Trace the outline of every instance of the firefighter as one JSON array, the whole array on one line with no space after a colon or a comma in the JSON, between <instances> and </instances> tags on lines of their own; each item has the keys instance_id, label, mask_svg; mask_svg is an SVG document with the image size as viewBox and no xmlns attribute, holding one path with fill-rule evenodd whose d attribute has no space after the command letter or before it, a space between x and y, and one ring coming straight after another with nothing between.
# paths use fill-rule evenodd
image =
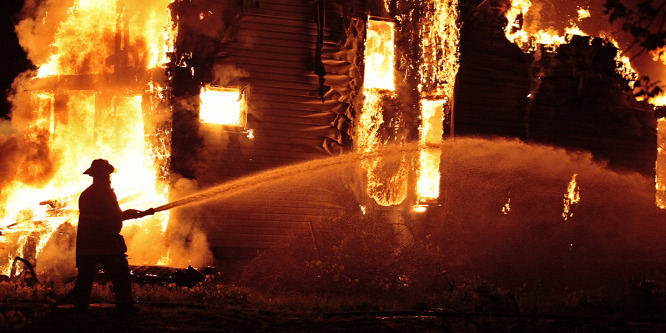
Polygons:
<instances>
[{"instance_id":1,"label":"firefighter","mask_svg":"<svg viewBox=\"0 0 666 333\"><path fill-rule=\"evenodd\" d=\"M143 211L132 209L122 211L119 206L115 192L111 187L110 176L116 169L106 160L96 158L84 173L92 177L92 185L82 192L79 199L79 207L80 215L77 229L76 248L76 265L78 272L76 283L73 291L75 309L84 311L88 309L92 285L100 264L109 276L113 285L117 309L130 311L134 310L129 269L126 253L127 249L124 239L120 234L123 221L154 214L154 208Z\"/></svg>"}]
</instances>

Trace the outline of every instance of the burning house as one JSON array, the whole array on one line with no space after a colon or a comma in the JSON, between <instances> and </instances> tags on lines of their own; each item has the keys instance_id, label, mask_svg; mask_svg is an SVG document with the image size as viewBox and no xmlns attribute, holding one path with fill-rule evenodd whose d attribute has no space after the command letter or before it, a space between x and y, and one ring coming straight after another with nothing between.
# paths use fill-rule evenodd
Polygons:
<instances>
[{"instance_id":1,"label":"burning house","mask_svg":"<svg viewBox=\"0 0 666 333\"><path fill-rule=\"evenodd\" d=\"M132 1L54 3L33 9L17 27L20 40L37 69L18 77L14 84L12 122L17 131L17 145L28 147L14 176L3 189L4 202L2 246L8 260L2 266L8 273L14 257L38 258L47 244L63 233L61 254L72 250L66 234L77 219L76 199L87 180L78 173L92 158L108 158L118 169L113 182L122 207L157 206L188 193L273 168L354 151L370 153L387 144L405 145L411 141L438 145L442 138L442 118L450 113L453 82L457 66L457 2L369 3L262 1L249 2L219 1L180 1L145 4ZM311 180L306 189L274 188L256 196L237 191L226 202L162 213L123 227L133 264L205 264L208 248L262 248L278 246L295 233L316 233L322 220L346 214L361 214L386 207L392 212L435 203L438 196L438 153L424 148L419 154L402 152L395 163L379 155L361 160L361 171L350 178L333 174L326 176L335 186L321 186ZM43 48L39 41L47 41L51 48ZM51 269L45 262L37 268ZM419 16L407 15L417 9Z\"/></svg>"},{"instance_id":2,"label":"burning house","mask_svg":"<svg viewBox=\"0 0 666 333\"><path fill-rule=\"evenodd\" d=\"M650 108L629 98L628 80L617 73L617 48L596 38L575 36L554 48L545 43L532 43L525 51L505 37L506 14L485 1L459 4L457 0L387 1L323 1L265 0L241 1L185 0L143 1L66 1L37 9L16 27L20 38L37 70L19 77L14 84L12 121L16 131L18 169L0 192L5 207L0 219L0 268L8 273L14 256L36 259L50 240L59 239L61 254L72 250L67 235L78 216L76 199L88 180L79 174L96 157L106 158L119 169L113 180L122 208L164 207L158 214L123 227L132 264L185 266L211 264L211 257L229 259L251 249L276 247L288 242L294 234L311 234L316 247L316 233L327 231L326 221L342 215L377 214L400 226L441 203L440 146L443 138L459 134L505 136L587 150L614 164L648 174L653 172L656 148L655 116ZM161 205L216 186L230 184L206 198L216 200L171 211ZM354 172L320 168L316 162L348 153L365 157L346 160ZM303 165L283 172L291 186L284 186L279 167ZM56 270L53 258L36 266ZM389 155L376 154L387 146L396 147ZM275 180L271 186L260 187L267 178ZM277 169L272 175L256 174Z\"/></svg>"},{"instance_id":3,"label":"burning house","mask_svg":"<svg viewBox=\"0 0 666 333\"><path fill-rule=\"evenodd\" d=\"M381 2L347 2L329 1L305 2L263 0L236 6L227 3L225 9L235 11L221 26L208 49L198 26L209 26L206 2L178 2L174 4L180 36L202 36L177 39L174 73L174 110L172 164L175 172L196 180L204 188L262 170L353 152L370 153L387 144L403 145L413 141L439 145L443 132L442 120L451 108L453 82L457 68L457 1L430 1L395 3L393 9ZM187 211L206 232L210 245L228 252L228 248L260 248L280 246L296 233L318 233L325 220L347 214L365 214L369 211L390 215L392 219L404 219L400 212L419 209L436 202L439 195L439 155L433 150L424 149L417 154L405 153L392 162L378 156L361 161L362 171L352 177L333 173L326 174L326 185L314 183L299 187L291 186L265 192L259 198L255 195L226 199L225 204ZM231 98L237 107L231 109L221 106L234 103L210 103L215 99ZM419 10L418 16L408 17L409 10ZM220 116L218 120L206 118L209 113Z\"/></svg>"}]
</instances>

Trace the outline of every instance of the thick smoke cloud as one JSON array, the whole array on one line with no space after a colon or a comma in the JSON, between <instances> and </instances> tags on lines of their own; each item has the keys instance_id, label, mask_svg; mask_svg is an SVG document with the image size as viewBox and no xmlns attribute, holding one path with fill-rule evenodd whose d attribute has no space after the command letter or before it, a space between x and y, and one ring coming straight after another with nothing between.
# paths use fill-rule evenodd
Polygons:
<instances>
[{"instance_id":1,"label":"thick smoke cloud","mask_svg":"<svg viewBox=\"0 0 666 333\"><path fill-rule=\"evenodd\" d=\"M28 59L35 64L43 63L50 57L52 50L44 45L51 45L57 30L59 22L63 21L68 15L70 9L74 3L74 0L26 0L21 15L21 19L15 28L19 38L19 42L27 54Z\"/></svg>"}]
</instances>

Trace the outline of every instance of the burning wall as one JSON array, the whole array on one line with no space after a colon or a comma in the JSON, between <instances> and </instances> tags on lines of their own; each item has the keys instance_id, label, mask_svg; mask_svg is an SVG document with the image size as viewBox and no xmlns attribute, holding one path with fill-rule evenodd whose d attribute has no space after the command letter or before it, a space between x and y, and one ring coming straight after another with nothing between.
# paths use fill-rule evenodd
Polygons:
<instances>
[{"instance_id":1,"label":"burning wall","mask_svg":"<svg viewBox=\"0 0 666 333\"><path fill-rule=\"evenodd\" d=\"M2 260L0 268L6 274L13 256L44 256L52 259L39 261L38 267L46 268L57 261L41 251L48 242L55 241L54 231L67 224L77 224L77 196L89 183L88 177L81 174L95 157L109 160L117 169L112 182L122 208L146 208L167 202L167 181L170 146L170 113L164 68L172 43L173 28L168 10L169 1L63 1L40 3L27 2L16 29L21 43L37 70L24 73L15 80L11 97L13 134L4 140L4 146L13 150L8 155L15 158L2 160L7 172L0 198L4 205L0 224L3 233L0 237ZM157 264L168 252L167 243L145 241L162 239L170 217L166 213L130 223L123 230L131 253L130 262L136 264ZM36 239L37 246L28 245L28 239Z\"/></svg>"},{"instance_id":2,"label":"burning wall","mask_svg":"<svg viewBox=\"0 0 666 333\"><path fill-rule=\"evenodd\" d=\"M178 38L175 56L183 66L175 66L174 139L173 164L180 174L195 180L203 188L261 170L353 150L370 152L388 143L404 143L420 139L419 127L431 134L421 137L423 143L437 143L442 134L442 118L449 115L452 105L452 89L457 67L457 1L406 2L389 9L379 2L358 3L326 2L282 2L263 0L245 4L242 9L236 8L239 20L225 23L216 36L220 42L216 47L200 49L196 43ZM273 246L294 231L307 231L309 227L304 219L316 221L324 215L344 208L331 190L322 188L313 193L311 188L298 195L286 190L282 197L296 197L276 205L272 193L264 193L265 199L245 197L244 207L228 208L233 200L220 204L212 204L194 214L214 239L213 246ZM424 201L437 199L439 156L424 151L422 155L407 154L395 165L377 159L366 165L367 172L357 180L331 175L345 191L353 190L363 206L372 205L411 207L419 200L415 190L417 173L423 188L418 194ZM241 89L247 116L243 126L204 121L205 90L227 91L231 89ZM396 59L379 55L386 70L376 72L379 76L373 82L368 55L376 29L366 29L367 11L383 16L384 33L396 34L396 41L377 40L381 48L396 49ZM177 4L182 37L184 27L206 21L208 14L197 9L205 0ZM426 111L421 115L421 99L430 101ZM407 15L411 9L420 10L414 20ZM327 208L318 212L311 210L318 204ZM310 207L320 196L329 198ZM280 210L296 211L296 214L280 214ZM370 82L380 85L369 89ZM384 93L395 89L396 95ZM363 62L364 40L366 60ZM223 112L219 106L214 112ZM365 93L361 83L365 80ZM366 189L359 194L357 188Z\"/></svg>"},{"instance_id":3,"label":"burning wall","mask_svg":"<svg viewBox=\"0 0 666 333\"><path fill-rule=\"evenodd\" d=\"M522 49L506 40L503 29L506 24L504 14L510 7L498 12L473 7L463 11L467 24L463 26L461 53L461 74L456 90L456 127L459 133L510 136L532 141L590 151L599 159L608 161L611 166L640 172L646 175L653 175L656 146L654 114L646 103L637 102L633 96L629 82L618 70L618 49L602 39L573 35L554 44L545 45L538 39L525 37L524 40L533 42Z\"/></svg>"}]
</instances>

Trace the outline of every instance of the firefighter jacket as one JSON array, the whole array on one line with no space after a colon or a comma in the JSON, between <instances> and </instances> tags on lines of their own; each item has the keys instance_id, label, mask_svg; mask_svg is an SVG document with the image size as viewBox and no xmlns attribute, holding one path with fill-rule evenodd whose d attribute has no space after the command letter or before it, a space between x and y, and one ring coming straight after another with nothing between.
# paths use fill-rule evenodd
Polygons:
<instances>
[{"instance_id":1,"label":"firefighter jacket","mask_svg":"<svg viewBox=\"0 0 666 333\"><path fill-rule=\"evenodd\" d=\"M80 213L77 232L76 247L76 256L97 255L111 255L124 254L127 250L124 239L120 234L122 227L122 211L117 201L117 197L110 184L94 183L84 191L79 198L79 211Z\"/></svg>"}]
</instances>

